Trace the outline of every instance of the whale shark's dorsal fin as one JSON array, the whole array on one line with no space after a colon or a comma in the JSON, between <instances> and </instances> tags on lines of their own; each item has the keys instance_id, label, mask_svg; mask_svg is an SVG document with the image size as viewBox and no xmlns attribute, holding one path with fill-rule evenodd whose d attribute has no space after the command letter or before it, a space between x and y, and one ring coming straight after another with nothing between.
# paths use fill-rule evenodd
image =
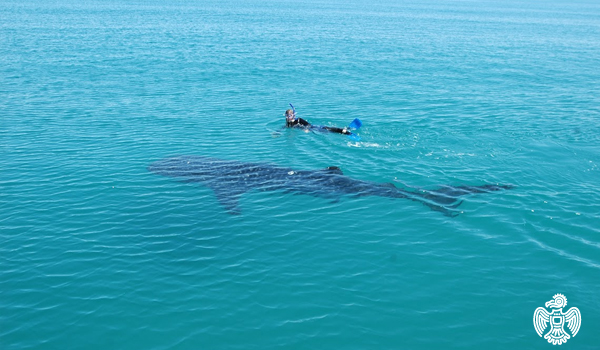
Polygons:
<instances>
[{"instance_id":1,"label":"whale shark's dorsal fin","mask_svg":"<svg viewBox=\"0 0 600 350\"><path fill-rule=\"evenodd\" d=\"M323 169L329 173L337 174L339 175L343 175L343 173L342 171L339 167L335 166L330 166L325 169Z\"/></svg>"}]
</instances>

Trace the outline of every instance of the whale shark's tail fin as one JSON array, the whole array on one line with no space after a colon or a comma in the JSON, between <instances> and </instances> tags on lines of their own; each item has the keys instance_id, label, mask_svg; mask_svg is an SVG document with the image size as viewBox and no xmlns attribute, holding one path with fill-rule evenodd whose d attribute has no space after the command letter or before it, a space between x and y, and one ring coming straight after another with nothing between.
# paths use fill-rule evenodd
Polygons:
<instances>
[{"instance_id":1,"label":"whale shark's tail fin","mask_svg":"<svg viewBox=\"0 0 600 350\"><path fill-rule=\"evenodd\" d=\"M475 186L469 186L465 185L457 186L446 185L434 190L425 190L412 187L415 190L411 191L399 190L410 199L418 201L435 211L441 212L447 216L454 217L458 215L458 211L456 209L463 203L462 196L471 194L486 193L515 188L511 185L499 185L485 184L487 185Z\"/></svg>"}]
</instances>

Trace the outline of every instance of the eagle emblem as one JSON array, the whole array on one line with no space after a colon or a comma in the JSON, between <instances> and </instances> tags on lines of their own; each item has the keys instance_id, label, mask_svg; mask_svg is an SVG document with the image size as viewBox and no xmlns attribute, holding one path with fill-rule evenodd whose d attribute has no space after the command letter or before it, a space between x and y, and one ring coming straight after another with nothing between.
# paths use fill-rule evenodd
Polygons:
<instances>
[{"instance_id":1,"label":"eagle emblem","mask_svg":"<svg viewBox=\"0 0 600 350\"><path fill-rule=\"evenodd\" d=\"M566 306L567 302L567 298L562 294L555 294L553 299L545 303L546 308L551 308L549 313L545 308L539 307L534 311L533 321L536 332L541 337L550 322L550 330L543 336L546 340L554 345L560 345L567 342L567 340L578 333L581 323L581 314L578 308L574 307L569 309L566 313L562 312L562 308ZM564 329L565 321L571 334L570 336Z\"/></svg>"}]
</instances>

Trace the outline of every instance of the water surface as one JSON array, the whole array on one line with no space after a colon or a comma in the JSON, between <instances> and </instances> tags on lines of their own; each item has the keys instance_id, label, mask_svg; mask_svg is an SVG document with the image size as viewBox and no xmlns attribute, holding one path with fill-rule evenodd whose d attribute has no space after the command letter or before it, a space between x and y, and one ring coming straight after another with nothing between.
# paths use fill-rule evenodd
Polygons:
<instances>
[{"instance_id":1,"label":"water surface","mask_svg":"<svg viewBox=\"0 0 600 350\"><path fill-rule=\"evenodd\" d=\"M0 1L0 276L0 348L203 349L335 348L339 349L536 348L551 346L536 334L532 323L533 311L560 292L583 314L580 332L567 343L579 349L597 348L600 323L600 204L599 177L600 106L600 6L593 2L417 2L313 1L139 2ZM430 188L445 184L513 184L514 190L466 198L457 218L448 218L416 202L372 197L329 200L300 195L253 192L241 196L242 215L228 215L209 188L174 181L146 171L151 162L176 154L199 155L309 170L338 165L348 176L364 180ZM289 102L294 103L300 116L316 124L342 126L357 117L364 122L359 143L342 136L280 129Z\"/></svg>"}]
</instances>

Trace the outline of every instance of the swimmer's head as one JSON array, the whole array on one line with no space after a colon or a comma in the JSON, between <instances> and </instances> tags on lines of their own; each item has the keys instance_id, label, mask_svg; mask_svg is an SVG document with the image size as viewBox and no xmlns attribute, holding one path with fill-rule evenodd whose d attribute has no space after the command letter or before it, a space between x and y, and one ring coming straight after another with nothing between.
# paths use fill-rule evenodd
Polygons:
<instances>
[{"instance_id":1,"label":"swimmer's head","mask_svg":"<svg viewBox=\"0 0 600 350\"><path fill-rule=\"evenodd\" d=\"M295 112L291 109L289 109L285 111L285 116L287 121L294 121L296 117L295 114Z\"/></svg>"}]
</instances>

